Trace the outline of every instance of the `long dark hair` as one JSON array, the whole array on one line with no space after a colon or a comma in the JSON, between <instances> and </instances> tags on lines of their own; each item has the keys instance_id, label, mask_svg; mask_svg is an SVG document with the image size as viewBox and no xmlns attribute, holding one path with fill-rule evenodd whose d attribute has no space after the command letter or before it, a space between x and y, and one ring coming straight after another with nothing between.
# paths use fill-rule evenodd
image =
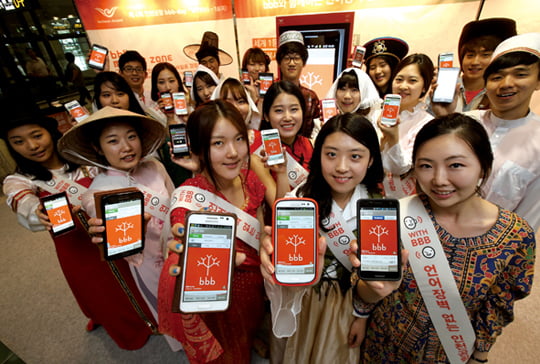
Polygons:
<instances>
[{"instance_id":1,"label":"long dark hair","mask_svg":"<svg viewBox=\"0 0 540 364\"><path fill-rule=\"evenodd\" d=\"M385 87L381 89L373 82L378 91L381 98L383 98L387 94L392 94L392 81L396 73L396 67L399 63L398 59L392 56L388 55L378 55L371 58L367 61L366 67L366 71L369 76L369 69L371 62L378 58L382 58L389 66L391 70L391 74L388 82ZM371 74L370 77L371 79Z\"/></svg>"},{"instance_id":2,"label":"long dark hair","mask_svg":"<svg viewBox=\"0 0 540 364\"><path fill-rule=\"evenodd\" d=\"M129 111L131 111L145 116L145 113L136 97L134 93L127 82L122 76L115 72L101 72L96 75L94 82L94 100L98 109L100 109L104 106L100 103L99 97L101 92L101 85L108 81L115 90L123 92L127 94L129 98Z\"/></svg>"},{"instance_id":3,"label":"long dark hair","mask_svg":"<svg viewBox=\"0 0 540 364\"><path fill-rule=\"evenodd\" d=\"M323 177L321 160L323 144L328 136L336 132L341 132L351 137L369 149L372 162L364 178L361 182L367 189L370 194L376 194L381 193L379 186L383 179L384 173L378 138L377 134L371 122L364 117L355 113L344 113L333 117L324 124L317 137L314 146L313 155L309 166L310 172L304 185L299 188L297 192L299 196L312 198L318 202L319 206L319 222L329 216L331 211L332 201L331 188Z\"/></svg>"},{"instance_id":4,"label":"long dark hair","mask_svg":"<svg viewBox=\"0 0 540 364\"><path fill-rule=\"evenodd\" d=\"M204 71L197 71L195 75L193 81L194 92L193 94L196 107L197 107L203 103L203 101L199 96L196 87L196 80L199 79L208 85L213 86L217 86L216 82L215 81L212 77L211 75Z\"/></svg>"},{"instance_id":5,"label":"long dark hair","mask_svg":"<svg viewBox=\"0 0 540 364\"><path fill-rule=\"evenodd\" d=\"M217 190L218 186L216 181L215 174L210 156L211 138L214 127L220 119L225 119L233 124L234 126L244 138L248 152L248 167L249 165L249 143L247 127L242 116L235 106L223 100L217 99L203 104L198 108L188 117L187 128L191 151L199 157L200 169L202 171L206 170Z\"/></svg>"},{"instance_id":6,"label":"long dark hair","mask_svg":"<svg viewBox=\"0 0 540 364\"><path fill-rule=\"evenodd\" d=\"M302 121L306 111L306 105L305 100L299 87L293 83L289 81L280 81L273 83L267 91L263 101L263 116L264 118L261 124L261 130L269 129L273 128L268 120L269 113L272 106L275 100L280 94L284 93L292 95L297 98L301 108L302 112ZM302 135L303 124L298 133L298 135Z\"/></svg>"},{"instance_id":7,"label":"long dark hair","mask_svg":"<svg viewBox=\"0 0 540 364\"><path fill-rule=\"evenodd\" d=\"M434 67L433 63L430 58L426 55L421 53L416 53L410 55L406 57L399 63L395 69L394 75L391 80L390 84L392 85L393 81L396 76L401 70L407 66L412 65L417 65L420 74L422 78L424 83L422 92L420 96L421 98L426 94L430 87L433 79L434 73Z\"/></svg>"},{"instance_id":8,"label":"long dark hair","mask_svg":"<svg viewBox=\"0 0 540 364\"><path fill-rule=\"evenodd\" d=\"M166 62L162 62L157 64L153 67L151 77L151 97L153 101L157 101L159 98L159 92L157 86L158 77L161 71L168 70L172 72L178 83L179 88L178 92L185 92L182 80L175 66L170 63Z\"/></svg>"}]
</instances>

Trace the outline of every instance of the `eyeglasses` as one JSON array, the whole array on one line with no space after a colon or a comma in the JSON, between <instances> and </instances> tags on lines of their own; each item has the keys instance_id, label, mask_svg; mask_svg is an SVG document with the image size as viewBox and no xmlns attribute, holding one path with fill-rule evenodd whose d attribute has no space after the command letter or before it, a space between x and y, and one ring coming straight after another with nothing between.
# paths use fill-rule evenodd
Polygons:
<instances>
[{"instance_id":1,"label":"eyeglasses","mask_svg":"<svg viewBox=\"0 0 540 364\"><path fill-rule=\"evenodd\" d=\"M285 63L290 63L292 60L294 63L298 63L302 61L302 58L299 56L286 56L282 58Z\"/></svg>"},{"instance_id":2,"label":"eyeglasses","mask_svg":"<svg viewBox=\"0 0 540 364\"><path fill-rule=\"evenodd\" d=\"M124 73L125 72L130 73L136 72L134 73L140 73L144 72L144 69L141 67L135 67L127 66L123 68Z\"/></svg>"}]
</instances>

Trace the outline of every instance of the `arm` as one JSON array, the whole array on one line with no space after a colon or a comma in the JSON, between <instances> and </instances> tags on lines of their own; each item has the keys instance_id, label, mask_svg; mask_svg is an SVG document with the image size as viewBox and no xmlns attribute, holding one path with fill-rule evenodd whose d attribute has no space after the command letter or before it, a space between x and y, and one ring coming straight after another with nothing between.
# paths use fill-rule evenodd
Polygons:
<instances>
[{"instance_id":1,"label":"arm","mask_svg":"<svg viewBox=\"0 0 540 364\"><path fill-rule=\"evenodd\" d=\"M32 180L22 175L14 174L5 178L3 185L3 191L7 198L7 203L17 215L18 222L26 228L32 231L41 231L46 229L44 223L38 214L41 204L38 196L37 195L37 187L33 185Z\"/></svg>"}]
</instances>

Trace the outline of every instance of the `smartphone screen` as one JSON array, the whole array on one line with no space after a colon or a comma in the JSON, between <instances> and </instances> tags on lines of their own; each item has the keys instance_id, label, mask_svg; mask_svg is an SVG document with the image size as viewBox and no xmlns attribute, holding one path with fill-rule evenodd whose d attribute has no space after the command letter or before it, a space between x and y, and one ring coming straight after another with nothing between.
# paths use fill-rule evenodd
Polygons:
<instances>
[{"instance_id":1,"label":"smartphone screen","mask_svg":"<svg viewBox=\"0 0 540 364\"><path fill-rule=\"evenodd\" d=\"M358 68L362 67L364 57L366 50L367 49L361 46L356 46L354 51L354 55L352 63L353 66Z\"/></svg>"},{"instance_id":2,"label":"smartphone screen","mask_svg":"<svg viewBox=\"0 0 540 364\"><path fill-rule=\"evenodd\" d=\"M217 214L193 213L188 216L183 269L180 308L181 312L197 312L220 311L226 310L229 304L230 297L230 287L232 275L236 220L233 216Z\"/></svg>"},{"instance_id":3,"label":"smartphone screen","mask_svg":"<svg viewBox=\"0 0 540 364\"><path fill-rule=\"evenodd\" d=\"M171 112L173 111L175 107L174 107L172 94L169 92L163 92L161 93L160 94L160 98L162 99L163 103L163 107L165 112Z\"/></svg>"},{"instance_id":4,"label":"smartphone screen","mask_svg":"<svg viewBox=\"0 0 540 364\"><path fill-rule=\"evenodd\" d=\"M94 44L92 48L92 49L88 63L90 67L100 70L103 70L105 65L106 57L108 53L108 49L105 47Z\"/></svg>"},{"instance_id":5,"label":"smartphone screen","mask_svg":"<svg viewBox=\"0 0 540 364\"><path fill-rule=\"evenodd\" d=\"M192 71L184 71L184 85L187 87L192 87L193 83L193 75Z\"/></svg>"},{"instance_id":6,"label":"smartphone screen","mask_svg":"<svg viewBox=\"0 0 540 364\"><path fill-rule=\"evenodd\" d=\"M78 122L80 122L88 117L89 115L77 100L72 100L74 101L69 102L64 105L67 110L74 119Z\"/></svg>"},{"instance_id":7,"label":"smartphone screen","mask_svg":"<svg viewBox=\"0 0 540 364\"><path fill-rule=\"evenodd\" d=\"M41 199L43 205L51 223L52 223L52 234L56 236L71 230L75 228L75 223L72 216L69 202L66 193L60 193L54 195L48 196Z\"/></svg>"},{"instance_id":8,"label":"smartphone screen","mask_svg":"<svg viewBox=\"0 0 540 364\"><path fill-rule=\"evenodd\" d=\"M188 113L186 98L184 93L182 92L176 92L172 94L172 95L174 106L175 114L180 115L187 115Z\"/></svg>"},{"instance_id":9,"label":"smartphone screen","mask_svg":"<svg viewBox=\"0 0 540 364\"><path fill-rule=\"evenodd\" d=\"M259 73L260 87L260 91L259 91L261 96L264 96L272 84L274 80L273 74L271 73Z\"/></svg>"},{"instance_id":10,"label":"smartphone screen","mask_svg":"<svg viewBox=\"0 0 540 364\"><path fill-rule=\"evenodd\" d=\"M321 102L321 106L323 118L323 122L326 123L329 119L338 114L338 111L335 99L322 99Z\"/></svg>"},{"instance_id":11,"label":"smartphone screen","mask_svg":"<svg viewBox=\"0 0 540 364\"><path fill-rule=\"evenodd\" d=\"M318 221L316 204L313 200L293 198L291 199L279 199L274 205L274 252L275 278L277 283L287 285L303 285L312 283L316 278L316 250L317 228Z\"/></svg>"},{"instance_id":12,"label":"smartphone screen","mask_svg":"<svg viewBox=\"0 0 540 364\"><path fill-rule=\"evenodd\" d=\"M460 68L440 68L438 72L437 87L433 94L433 102L450 103L453 101L457 83L460 72Z\"/></svg>"},{"instance_id":13,"label":"smartphone screen","mask_svg":"<svg viewBox=\"0 0 540 364\"><path fill-rule=\"evenodd\" d=\"M130 192L128 193L107 195L102 197L102 213L105 223L105 231L104 235L105 249L105 258L110 260L135 254L141 251L144 246L143 222L144 202L144 195L140 192Z\"/></svg>"},{"instance_id":14,"label":"smartphone screen","mask_svg":"<svg viewBox=\"0 0 540 364\"><path fill-rule=\"evenodd\" d=\"M251 84L251 81L248 70L246 69L242 69L242 74L241 72L242 78L243 83L247 85Z\"/></svg>"},{"instance_id":15,"label":"smartphone screen","mask_svg":"<svg viewBox=\"0 0 540 364\"><path fill-rule=\"evenodd\" d=\"M453 53L449 52L447 53L443 53L439 54L439 69L444 68L452 68L453 66Z\"/></svg>"},{"instance_id":16,"label":"smartphone screen","mask_svg":"<svg viewBox=\"0 0 540 364\"><path fill-rule=\"evenodd\" d=\"M267 165L273 165L285 162L284 156L282 152L280 135L278 129L270 129L261 131L261 135L264 149L268 158Z\"/></svg>"},{"instance_id":17,"label":"smartphone screen","mask_svg":"<svg viewBox=\"0 0 540 364\"><path fill-rule=\"evenodd\" d=\"M172 151L175 156L182 157L190 155L187 135L186 126L182 124L171 124L169 126L170 138L172 147Z\"/></svg>"},{"instance_id":18,"label":"smartphone screen","mask_svg":"<svg viewBox=\"0 0 540 364\"><path fill-rule=\"evenodd\" d=\"M357 202L358 229L359 239L359 255L361 263L359 274L360 278L368 280L399 280L401 275L399 236L399 201L392 199L362 199Z\"/></svg>"},{"instance_id":19,"label":"smartphone screen","mask_svg":"<svg viewBox=\"0 0 540 364\"><path fill-rule=\"evenodd\" d=\"M397 118L399 114L400 105L401 101L401 96L394 94L390 94L385 96L383 105L383 109L382 114L381 123L388 126L394 126L397 122Z\"/></svg>"}]
</instances>

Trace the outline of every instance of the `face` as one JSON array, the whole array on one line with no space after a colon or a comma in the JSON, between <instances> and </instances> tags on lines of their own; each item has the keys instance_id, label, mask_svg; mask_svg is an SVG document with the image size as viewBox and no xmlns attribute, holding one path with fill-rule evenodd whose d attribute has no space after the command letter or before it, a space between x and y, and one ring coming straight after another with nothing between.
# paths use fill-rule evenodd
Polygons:
<instances>
[{"instance_id":1,"label":"face","mask_svg":"<svg viewBox=\"0 0 540 364\"><path fill-rule=\"evenodd\" d=\"M259 77L259 73L264 72L265 72L266 68L266 66L264 62L257 62L250 60L247 64L247 69L250 76L253 80L257 80Z\"/></svg>"},{"instance_id":2,"label":"face","mask_svg":"<svg viewBox=\"0 0 540 364\"><path fill-rule=\"evenodd\" d=\"M361 100L360 90L355 87L343 86L345 87L340 88L336 90L336 100L339 108L343 113L347 112L351 112L355 111L356 107L360 104Z\"/></svg>"},{"instance_id":3,"label":"face","mask_svg":"<svg viewBox=\"0 0 540 364\"><path fill-rule=\"evenodd\" d=\"M287 54L282 60L279 65L281 73L283 80L287 80L292 82L297 83L300 77L304 64L302 59L300 55L296 54Z\"/></svg>"},{"instance_id":4,"label":"face","mask_svg":"<svg viewBox=\"0 0 540 364\"><path fill-rule=\"evenodd\" d=\"M106 82L101 85L99 97L99 100L102 107L109 106L116 108L125 110L129 110L129 95L122 91L115 89L110 82Z\"/></svg>"},{"instance_id":5,"label":"face","mask_svg":"<svg viewBox=\"0 0 540 364\"><path fill-rule=\"evenodd\" d=\"M201 59L200 64L208 68L213 71L215 75L219 77L219 63L217 59L212 56L208 56Z\"/></svg>"},{"instance_id":6,"label":"face","mask_svg":"<svg viewBox=\"0 0 540 364\"><path fill-rule=\"evenodd\" d=\"M228 119L220 119L215 125L211 135L210 148L210 161L214 172L214 176L218 182L226 183L232 181L239 176L243 165L246 161L248 156L248 147L247 142L235 126Z\"/></svg>"},{"instance_id":7,"label":"face","mask_svg":"<svg viewBox=\"0 0 540 364\"><path fill-rule=\"evenodd\" d=\"M230 90L224 99L224 100L234 105L240 112L244 120L246 120L248 116L249 112L249 105L247 100L243 98L241 98L237 100L234 96Z\"/></svg>"},{"instance_id":8,"label":"face","mask_svg":"<svg viewBox=\"0 0 540 364\"><path fill-rule=\"evenodd\" d=\"M383 58L379 57L375 57L370 61L369 66L368 73L370 77L374 83L379 89L383 89L390 81L392 71L391 70L390 66Z\"/></svg>"},{"instance_id":9,"label":"face","mask_svg":"<svg viewBox=\"0 0 540 364\"><path fill-rule=\"evenodd\" d=\"M211 97L212 94L216 86L212 85L209 85L201 79L196 77L195 82L195 89L197 94L200 99L204 102L210 101Z\"/></svg>"},{"instance_id":10,"label":"face","mask_svg":"<svg viewBox=\"0 0 540 364\"><path fill-rule=\"evenodd\" d=\"M278 129L282 141L290 146L294 141L295 137L302 127L303 115L300 103L296 96L282 92L275 99L266 118L274 129Z\"/></svg>"},{"instance_id":11,"label":"face","mask_svg":"<svg viewBox=\"0 0 540 364\"><path fill-rule=\"evenodd\" d=\"M173 72L168 69L164 69L158 74L157 81L157 88L160 93L167 92L178 92L179 88L179 83Z\"/></svg>"},{"instance_id":12,"label":"face","mask_svg":"<svg viewBox=\"0 0 540 364\"><path fill-rule=\"evenodd\" d=\"M123 171L130 171L137 165L142 157L142 148L140 139L135 128L128 123L120 122L114 122L107 125L103 130L99 139L99 148L98 153L104 156L110 166Z\"/></svg>"},{"instance_id":13,"label":"face","mask_svg":"<svg viewBox=\"0 0 540 364\"><path fill-rule=\"evenodd\" d=\"M414 165L415 176L421 189L429 198L433 208L455 208L463 205L475 194L478 182L482 174L481 165L476 155L466 142L454 134L445 134L432 139L426 142L419 148Z\"/></svg>"},{"instance_id":14,"label":"face","mask_svg":"<svg viewBox=\"0 0 540 364\"><path fill-rule=\"evenodd\" d=\"M28 124L9 130L7 134L8 141L13 149L23 157L31 161L36 162L41 164L45 164L52 160L55 154L54 147L54 143L50 134L46 129L36 124Z\"/></svg>"},{"instance_id":15,"label":"face","mask_svg":"<svg viewBox=\"0 0 540 364\"><path fill-rule=\"evenodd\" d=\"M420 101L421 95L424 89L424 82L422 77L416 64L413 64L406 66L399 71L393 81L392 88L392 93L401 95L401 109L411 111L418 103Z\"/></svg>"},{"instance_id":16,"label":"face","mask_svg":"<svg viewBox=\"0 0 540 364\"><path fill-rule=\"evenodd\" d=\"M339 201L345 199L345 204L350 198L355 188L365 177L368 168L372 162L369 149L359 142L350 136L342 132L334 132L326 137L322 147L321 158L321 164L323 177L330 186L332 190L331 192L334 200Z\"/></svg>"},{"instance_id":17,"label":"face","mask_svg":"<svg viewBox=\"0 0 540 364\"><path fill-rule=\"evenodd\" d=\"M126 63L120 73L124 78L133 90L137 90L142 87L147 76L147 72L143 68L142 64L137 61L131 61Z\"/></svg>"},{"instance_id":18,"label":"face","mask_svg":"<svg viewBox=\"0 0 540 364\"><path fill-rule=\"evenodd\" d=\"M472 81L480 79L483 79L484 72L490 62L493 52L487 50L483 47L475 47L474 49L466 52L462 61L463 79L468 81Z\"/></svg>"},{"instance_id":19,"label":"face","mask_svg":"<svg viewBox=\"0 0 540 364\"><path fill-rule=\"evenodd\" d=\"M491 74L487 79L486 88L486 92L490 101L492 110L496 116L508 120L512 120L524 117L528 114L530 101L534 91L540 89L540 82L538 78L539 72L539 62L529 65L519 65L503 69Z\"/></svg>"}]
</instances>

